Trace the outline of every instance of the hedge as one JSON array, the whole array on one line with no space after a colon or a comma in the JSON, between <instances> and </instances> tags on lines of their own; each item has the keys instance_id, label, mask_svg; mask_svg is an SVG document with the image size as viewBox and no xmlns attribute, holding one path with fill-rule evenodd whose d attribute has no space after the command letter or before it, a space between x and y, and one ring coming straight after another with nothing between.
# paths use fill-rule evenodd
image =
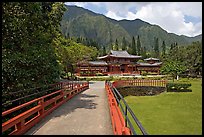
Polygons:
<instances>
[{"instance_id":1,"label":"hedge","mask_svg":"<svg viewBox=\"0 0 204 137\"><path fill-rule=\"evenodd\" d=\"M188 89L191 85L191 83L167 83L167 91L169 92L173 92L171 91L176 92L180 92L191 91L193 90Z\"/></svg>"}]
</instances>

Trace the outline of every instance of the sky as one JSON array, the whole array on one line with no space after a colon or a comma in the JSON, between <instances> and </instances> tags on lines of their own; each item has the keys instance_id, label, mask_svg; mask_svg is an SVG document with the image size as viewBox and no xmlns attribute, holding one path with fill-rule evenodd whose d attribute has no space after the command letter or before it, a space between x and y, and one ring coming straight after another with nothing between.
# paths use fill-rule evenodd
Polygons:
<instances>
[{"instance_id":1,"label":"sky","mask_svg":"<svg viewBox=\"0 0 204 137\"><path fill-rule=\"evenodd\" d=\"M96 13L99 13L104 15L107 17L117 20L127 19L128 20L140 19L154 25L158 25L165 30L170 33L174 33L178 35L185 35L191 37L201 34L202 34L202 2L67 2L64 4L69 5L74 5L88 9Z\"/></svg>"}]
</instances>

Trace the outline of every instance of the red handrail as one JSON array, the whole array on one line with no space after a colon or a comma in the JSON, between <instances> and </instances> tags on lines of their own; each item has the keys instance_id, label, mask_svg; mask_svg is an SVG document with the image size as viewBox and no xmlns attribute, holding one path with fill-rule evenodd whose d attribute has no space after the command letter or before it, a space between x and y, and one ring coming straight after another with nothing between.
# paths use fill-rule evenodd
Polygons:
<instances>
[{"instance_id":1,"label":"red handrail","mask_svg":"<svg viewBox=\"0 0 204 137\"><path fill-rule=\"evenodd\" d=\"M2 118L3 117L14 112L32 104L36 102L38 102L38 104L37 105L22 113L14 117L3 123L2 124L2 133L8 130L13 127L14 127L14 130L8 135L20 135L24 133L32 127L37 123L44 117L46 116L55 109L59 107L61 105L80 92L81 92L89 88L89 84L88 82L80 83L65 83L65 82L59 85L60 86L65 87L62 89L52 93L33 100L16 107L3 112L2 114ZM53 95L57 94L60 94L46 101L44 101L44 99ZM68 92L64 91L66 90L66 86L68 86L67 88L73 87L74 88L70 91ZM26 122L26 119L35 114L38 113L34 117ZM52 106L46 110L45 108L50 105Z\"/></svg>"},{"instance_id":2,"label":"red handrail","mask_svg":"<svg viewBox=\"0 0 204 137\"><path fill-rule=\"evenodd\" d=\"M129 116L132 117L134 122L140 130L143 135L148 135L144 128L140 122L126 102L123 97L117 90L112 83L106 81L105 84L105 88L107 92L109 107L113 131L115 135L135 135L137 134L132 122L130 120ZM128 116L128 113L129 114L131 115ZM122 102L123 104L123 105L121 104Z\"/></svg>"},{"instance_id":3,"label":"red handrail","mask_svg":"<svg viewBox=\"0 0 204 137\"><path fill-rule=\"evenodd\" d=\"M122 80L114 81L113 84L117 89L117 87L130 86L155 86L166 87L167 80L142 80L136 79L138 80Z\"/></svg>"},{"instance_id":4,"label":"red handrail","mask_svg":"<svg viewBox=\"0 0 204 137\"><path fill-rule=\"evenodd\" d=\"M125 126L125 121L119 107L118 106L115 98L110 88L106 82L105 84L105 88L107 93L109 106L110 113L111 119L112 124L113 132L115 135L131 135L131 132L129 128Z\"/></svg>"}]
</instances>

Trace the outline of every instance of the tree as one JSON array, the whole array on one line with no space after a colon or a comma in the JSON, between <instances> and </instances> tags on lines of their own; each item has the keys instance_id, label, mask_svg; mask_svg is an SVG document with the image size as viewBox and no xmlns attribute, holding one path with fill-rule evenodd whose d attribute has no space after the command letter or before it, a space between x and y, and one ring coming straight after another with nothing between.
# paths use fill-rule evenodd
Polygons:
<instances>
[{"instance_id":1,"label":"tree","mask_svg":"<svg viewBox=\"0 0 204 137\"><path fill-rule=\"evenodd\" d=\"M2 82L3 92L10 91L14 91L30 87L33 87L51 83L58 79L60 74L60 69L57 61L52 42L57 36L60 31L60 27L59 25L63 14L65 10L64 4L60 2L7 2L2 4Z\"/></svg>"},{"instance_id":2,"label":"tree","mask_svg":"<svg viewBox=\"0 0 204 137\"><path fill-rule=\"evenodd\" d=\"M76 42L79 43L81 43L81 39L82 38L78 37ZM89 44L88 43L88 45L89 45Z\"/></svg>"},{"instance_id":3,"label":"tree","mask_svg":"<svg viewBox=\"0 0 204 137\"><path fill-rule=\"evenodd\" d=\"M155 38L154 52L156 54L153 56L158 57L159 57L159 42L158 38Z\"/></svg>"},{"instance_id":4,"label":"tree","mask_svg":"<svg viewBox=\"0 0 204 137\"><path fill-rule=\"evenodd\" d=\"M103 54L101 55L106 55L106 49L104 45L103 47Z\"/></svg>"},{"instance_id":5,"label":"tree","mask_svg":"<svg viewBox=\"0 0 204 137\"><path fill-rule=\"evenodd\" d=\"M161 69L161 73L166 74L170 74L172 77L174 82L174 78L177 77L177 81L178 79L179 74L183 73L186 69L186 67L181 62L177 61L169 61L164 64L166 65L163 65Z\"/></svg>"},{"instance_id":6,"label":"tree","mask_svg":"<svg viewBox=\"0 0 204 137\"><path fill-rule=\"evenodd\" d=\"M185 66L188 71L188 74L193 75L201 75L202 73L202 44L199 42L193 42L192 44L186 45L177 45L176 43L172 43L169 52L167 52L165 56L165 60L162 62L168 62L172 60L182 62L184 66Z\"/></svg>"},{"instance_id":7,"label":"tree","mask_svg":"<svg viewBox=\"0 0 204 137\"><path fill-rule=\"evenodd\" d=\"M115 50L119 50L119 47L118 42L116 37L115 46Z\"/></svg>"},{"instance_id":8,"label":"tree","mask_svg":"<svg viewBox=\"0 0 204 137\"><path fill-rule=\"evenodd\" d=\"M162 46L162 55L165 56L166 50L166 46L165 41L163 41Z\"/></svg>"},{"instance_id":9,"label":"tree","mask_svg":"<svg viewBox=\"0 0 204 137\"><path fill-rule=\"evenodd\" d=\"M132 38L132 54L135 55L137 54L136 46L135 41L134 35Z\"/></svg>"},{"instance_id":10,"label":"tree","mask_svg":"<svg viewBox=\"0 0 204 137\"><path fill-rule=\"evenodd\" d=\"M67 33L67 37L65 38L70 39L70 35L71 34Z\"/></svg>"},{"instance_id":11,"label":"tree","mask_svg":"<svg viewBox=\"0 0 204 137\"><path fill-rule=\"evenodd\" d=\"M142 47L141 50L141 56L144 58L148 57L147 56L146 54L147 50L146 52L146 47Z\"/></svg>"},{"instance_id":12,"label":"tree","mask_svg":"<svg viewBox=\"0 0 204 137\"><path fill-rule=\"evenodd\" d=\"M127 52L131 54L132 54L132 48L130 42L127 48Z\"/></svg>"},{"instance_id":13,"label":"tree","mask_svg":"<svg viewBox=\"0 0 204 137\"><path fill-rule=\"evenodd\" d=\"M198 41L196 42L194 42L186 47L186 45L184 48L182 52L181 51L182 56L183 57L179 59L182 60L188 68L191 74L197 75L201 75L202 71L202 44ZM179 49L181 49L180 47Z\"/></svg>"},{"instance_id":14,"label":"tree","mask_svg":"<svg viewBox=\"0 0 204 137\"><path fill-rule=\"evenodd\" d=\"M138 34L137 41L137 47L138 55L141 55L141 44L140 39Z\"/></svg>"},{"instance_id":15,"label":"tree","mask_svg":"<svg viewBox=\"0 0 204 137\"><path fill-rule=\"evenodd\" d=\"M127 42L125 38L126 37L123 37L122 46L122 50L126 50L127 48Z\"/></svg>"},{"instance_id":16,"label":"tree","mask_svg":"<svg viewBox=\"0 0 204 137\"><path fill-rule=\"evenodd\" d=\"M109 41L110 45L108 46L110 46L110 50L113 50L113 41L111 33L110 35L110 43Z\"/></svg>"}]
</instances>

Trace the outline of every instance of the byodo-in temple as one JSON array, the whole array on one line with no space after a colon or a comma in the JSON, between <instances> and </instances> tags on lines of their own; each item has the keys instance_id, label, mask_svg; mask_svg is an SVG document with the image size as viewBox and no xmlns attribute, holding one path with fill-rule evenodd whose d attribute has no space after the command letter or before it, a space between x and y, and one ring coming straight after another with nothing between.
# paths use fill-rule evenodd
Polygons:
<instances>
[{"instance_id":1,"label":"byodo-in temple","mask_svg":"<svg viewBox=\"0 0 204 137\"><path fill-rule=\"evenodd\" d=\"M98 57L98 61L84 61L86 60L77 63L76 74L80 76L87 76L106 75L117 74L128 75L132 75L139 74L139 75L143 72L155 74L159 74L162 63L163 62L159 62L159 59L155 58L150 58L144 59L144 62L138 62L138 60L142 59L142 56L138 56L129 54L127 51L115 51L111 50L109 54L104 56Z\"/></svg>"}]
</instances>

